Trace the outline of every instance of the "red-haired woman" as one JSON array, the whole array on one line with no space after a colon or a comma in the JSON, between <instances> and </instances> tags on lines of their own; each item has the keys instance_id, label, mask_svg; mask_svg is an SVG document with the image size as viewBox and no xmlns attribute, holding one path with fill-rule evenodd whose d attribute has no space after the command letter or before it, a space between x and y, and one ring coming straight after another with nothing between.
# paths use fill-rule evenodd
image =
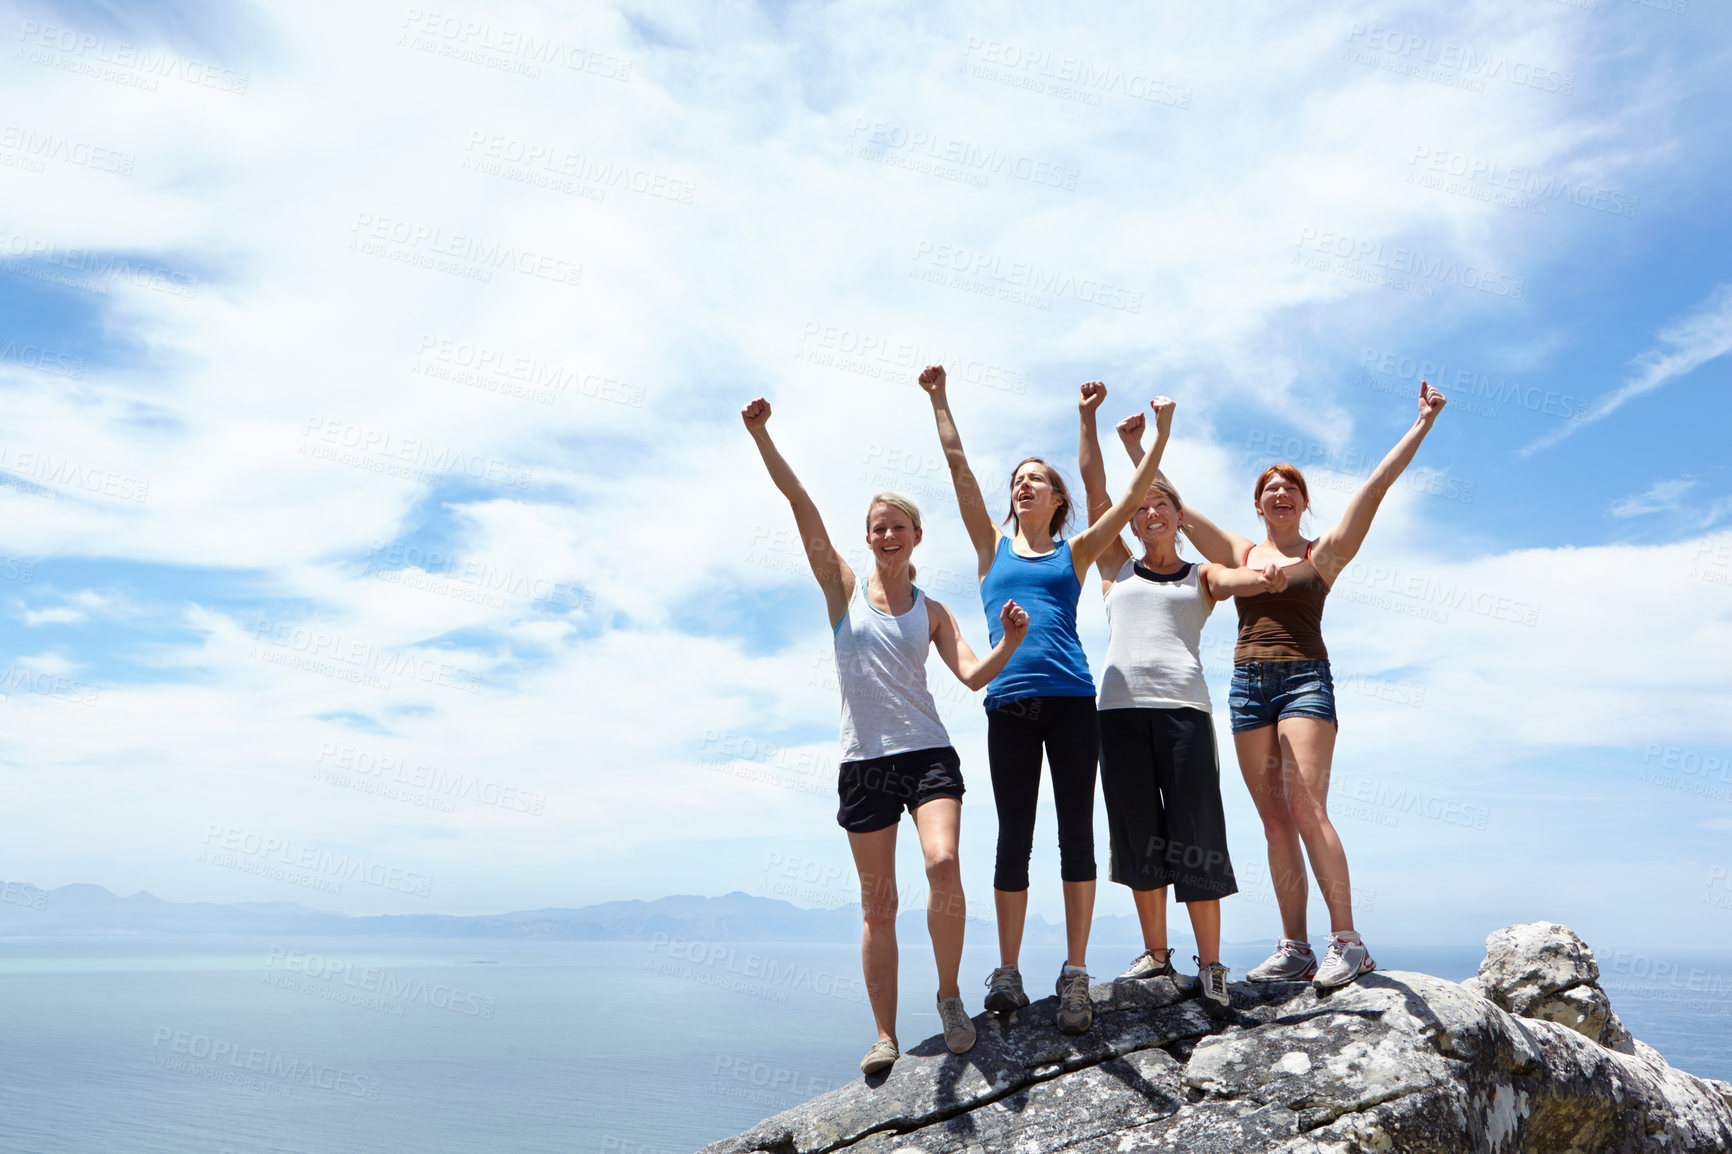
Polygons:
<instances>
[{"instance_id":1,"label":"red-haired woman","mask_svg":"<svg viewBox=\"0 0 1732 1154\"><path fill-rule=\"evenodd\" d=\"M999 825L994 884L1001 962L988 979L987 1009L1005 1013L1027 1004L1018 964L1026 911L1043 747L1049 768L1058 822L1068 954L1056 985L1060 1002L1056 1024L1067 1033L1082 1033L1093 1023L1085 961L1096 883L1092 820L1099 747L1094 684L1076 630L1076 610L1086 571L1130 519L1154 477L1169 433L1173 402L1162 396L1151 401L1157 424L1157 443L1124 495L1091 524L1067 539L1058 539L1071 515L1072 504L1059 473L1039 458L1026 458L1013 471L1008 533L991 518L967 460L948 405L943 367L930 365L918 378L930 397L964 522L977 553L981 595L994 640L999 606L1014 597L1030 617L1029 637L991 682L986 699L989 764Z\"/></svg>"},{"instance_id":2,"label":"red-haired woman","mask_svg":"<svg viewBox=\"0 0 1732 1154\"><path fill-rule=\"evenodd\" d=\"M1289 568L1285 590L1236 598L1239 627L1229 699L1233 734L1240 767L1266 832L1271 877L1283 923L1283 937L1273 955L1246 975L1253 981L1313 981L1319 989L1346 985L1375 966L1354 925L1348 860L1325 808L1337 727L1332 677L1320 627L1324 603L1333 582L1358 553L1383 497L1408 465L1446 403L1444 395L1422 382L1417 419L1352 497L1341 521L1314 539L1304 538L1300 522L1310 503L1303 475L1292 464L1274 464L1261 474L1254 489L1254 507L1266 530L1260 543L1222 530L1191 507L1182 527L1202 554L1218 564L1260 567L1273 563ZM1307 938L1308 857L1332 919L1329 949L1320 967ZM1118 425L1133 462L1140 459L1141 414Z\"/></svg>"}]
</instances>

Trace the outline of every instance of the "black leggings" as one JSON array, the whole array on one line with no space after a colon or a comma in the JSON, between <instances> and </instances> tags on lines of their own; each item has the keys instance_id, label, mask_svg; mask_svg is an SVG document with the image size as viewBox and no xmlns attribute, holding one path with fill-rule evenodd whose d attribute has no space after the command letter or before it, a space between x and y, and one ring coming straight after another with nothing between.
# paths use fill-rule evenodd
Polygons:
<instances>
[{"instance_id":1,"label":"black leggings","mask_svg":"<svg viewBox=\"0 0 1732 1154\"><path fill-rule=\"evenodd\" d=\"M1058 825L1062 881L1071 882L1093 881L1096 877L1092 820L1099 747L1095 699L1091 697L1035 697L1013 702L987 712L990 773L999 828L993 888L1007 892L1024 892L1030 887L1028 867L1033 844L1043 746L1050 769Z\"/></svg>"}]
</instances>

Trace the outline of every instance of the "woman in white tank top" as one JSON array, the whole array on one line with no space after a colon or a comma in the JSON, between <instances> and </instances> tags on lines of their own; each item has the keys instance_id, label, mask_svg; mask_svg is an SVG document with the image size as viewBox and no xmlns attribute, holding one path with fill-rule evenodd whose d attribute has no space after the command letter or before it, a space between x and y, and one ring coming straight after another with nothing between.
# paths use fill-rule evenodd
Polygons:
<instances>
[{"instance_id":1,"label":"woman in white tank top","mask_svg":"<svg viewBox=\"0 0 1732 1154\"><path fill-rule=\"evenodd\" d=\"M1216 603L1234 595L1284 589L1286 572L1271 564L1264 572L1185 562L1176 551L1183 506L1172 486L1157 480L1130 521L1143 555L1139 562L1119 538L1098 559L1109 624L1108 652L1098 700L1101 741L1101 782L1109 823L1111 879L1131 888L1146 948L1121 978L1176 977L1167 943L1166 904L1168 886L1186 906L1198 947L1199 980L1205 1008L1218 1013L1229 1007L1225 967L1219 962L1220 899L1237 891L1228 850L1210 700L1199 656L1202 628ZM1079 462L1091 514L1109 501L1094 416L1106 388L1093 381L1083 387L1079 405L1081 428Z\"/></svg>"},{"instance_id":2,"label":"woman in white tank top","mask_svg":"<svg viewBox=\"0 0 1732 1154\"><path fill-rule=\"evenodd\" d=\"M743 408L742 417L776 486L791 505L812 572L824 593L835 643L842 707L839 823L846 829L862 889L864 977L879 1037L860 1065L866 1075L885 1071L899 1056L896 1038L897 978L895 847L902 809L912 813L921 843L929 886L928 923L939 973L938 1008L948 1047L959 1054L972 1047L976 1032L961 1002L957 981L964 935L966 909L957 860L962 782L960 766L925 682L927 648L934 645L947 667L973 691L987 685L1027 634L1028 615L1011 601L1000 616L1004 639L982 660L975 656L948 610L915 587L911 554L922 538L918 509L907 499L891 493L878 493L868 507L866 540L874 566L864 578L855 576L831 542L814 503L772 442L767 429L771 405L760 397Z\"/></svg>"}]
</instances>

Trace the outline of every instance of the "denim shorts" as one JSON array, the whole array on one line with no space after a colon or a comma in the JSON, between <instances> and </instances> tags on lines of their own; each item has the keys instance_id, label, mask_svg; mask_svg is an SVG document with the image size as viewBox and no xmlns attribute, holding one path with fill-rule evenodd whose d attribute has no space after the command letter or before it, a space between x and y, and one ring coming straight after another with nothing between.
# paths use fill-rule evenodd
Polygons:
<instances>
[{"instance_id":1,"label":"denim shorts","mask_svg":"<svg viewBox=\"0 0 1732 1154\"><path fill-rule=\"evenodd\" d=\"M1274 725L1282 717L1313 717L1338 724L1332 678L1328 660L1253 661L1235 665L1229 692L1231 730L1235 734Z\"/></svg>"}]
</instances>

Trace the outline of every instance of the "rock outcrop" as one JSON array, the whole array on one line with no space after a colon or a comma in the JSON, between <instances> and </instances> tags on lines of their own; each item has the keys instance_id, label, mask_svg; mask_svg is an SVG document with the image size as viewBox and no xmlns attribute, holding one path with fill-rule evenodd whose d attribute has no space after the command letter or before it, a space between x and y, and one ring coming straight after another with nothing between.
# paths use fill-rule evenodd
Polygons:
<instances>
[{"instance_id":1,"label":"rock outcrop","mask_svg":"<svg viewBox=\"0 0 1732 1154\"><path fill-rule=\"evenodd\" d=\"M1164 980L1096 985L1096 1024L1083 1037L1064 1036L1054 1025L1055 998L1035 1002L1009 1023L981 1014L975 1049L956 1057L935 1037L906 1052L889 1073L858 1081L705 1148L702 1154L992 1154L1187 1152L1281 1151L1290 1154L1459 1154L1464 1151L1591 1154L1732 1152L1732 1086L1673 1069L1653 1049L1628 1037L1600 987L1591 950L1562 925L1535 923L1494 932L1479 976L1462 985L1419 973L1378 972L1322 997L1305 984L1232 985L1232 1013L1218 1020L1203 1012L1189 985Z\"/></svg>"}]
</instances>

